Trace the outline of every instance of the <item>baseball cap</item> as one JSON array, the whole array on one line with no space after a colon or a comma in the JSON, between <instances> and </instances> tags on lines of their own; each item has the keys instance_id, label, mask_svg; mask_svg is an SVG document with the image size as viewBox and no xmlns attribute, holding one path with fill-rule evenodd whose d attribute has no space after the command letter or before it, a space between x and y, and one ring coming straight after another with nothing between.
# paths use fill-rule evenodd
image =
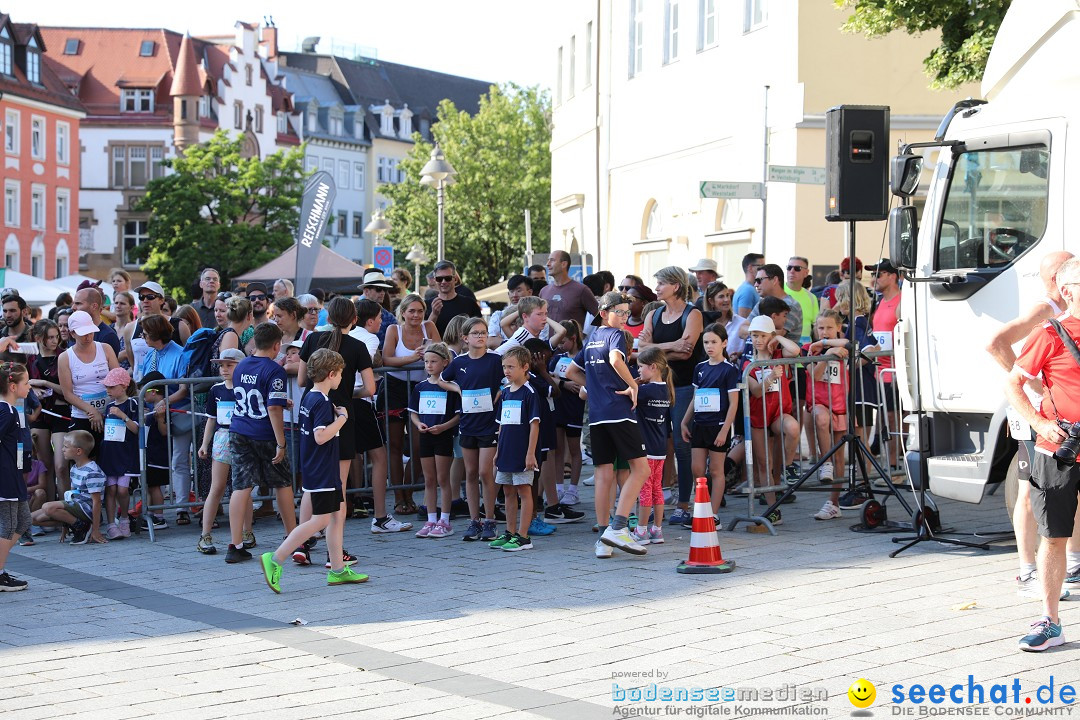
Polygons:
<instances>
[{"instance_id":1,"label":"baseball cap","mask_svg":"<svg viewBox=\"0 0 1080 720\"><path fill-rule=\"evenodd\" d=\"M770 316L760 315L753 319L750 323L748 332L762 332L771 334L776 332L775 324Z\"/></svg>"},{"instance_id":2,"label":"baseball cap","mask_svg":"<svg viewBox=\"0 0 1080 720\"><path fill-rule=\"evenodd\" d=\"M302 348L304 344L304 340L294 340L288 344L288 347Z\"/></svg>"},{"instance_id":3,"label":"baseball cap","mask_svg":"<svg viewBox=\"0 0 1080 720\"><path fill-rule=\"evenodd\" d=\"M850 269L851 258L844 258L841 263L840 267L841 271L846 271ZM855 261L856 272L860 272L863 268L863 264L861 260L856 256Z\"/></svg>"},{"instance_id":4,"label":"baseball cap","mask_svg":"<svg viewBox=\"0 0 1080 720\"><path fill-rule=\"evenodd\" d=\"M92 319L89 314L84 311L76 311L69 316L68 327L69 325L69 332L81 336L83 336L97 332L99 329Z\"/></svg>"},{"instance_id":5,"label":"baseball cap","mask_svg":"<svg viewBox=\"0 0 1080 720\"><path fill-rule=\"evenodd\" d=\"M630 301L628 297L620 291L609 291L600 298L598 302L599 310L595 318L593 318L592 325L597 326L603 325L603 321L600 315L599 311L605 311L622 304L629 304Z\"/></svg>"},{"instance_id":6,"label":"baseball cap","mask_svg":"<svg viewBox=\"0 0 1080 720\"><path fill-rule=\"evenodd\" d=\"M216 362L230 361L237 362L242 361L246 356L240 349L230 348L221 351L219 357Z\"/></svg>"},{"instance_id":7,"label":"baseball cap","mask_svg":"<svg viewBox=\"0 0 1080 720\"><path fill-rule=\"evenodd\" d=\"M142 290L148 290L162 297L165 295L164 291L161 285L152 281L147 281L135 289L136 294L137 293Z\"/></svg>"},{"instance_id":8,"label":"baseball cap","mask_svg":"<svg viewBox=\"0 0 1080 720\"><path fill-rule=\"evenodd\" d=\"M889 258L883 258L875 265L869 265L865 266L868 270L876 272L886 272L894 274L898 274L898 270Z\"/></svg>"},{"instance_id":9,"label":"baseball cap","mask_svg":"<svg viewBox=\"0 0 1080 720\"><path fill-rule=\"evenodd\" d=\"M106 387L119 386L127 387L131 382L131 375L123 368L117 367L110 370L101 383Z\"/></svg>"}]
</instances>

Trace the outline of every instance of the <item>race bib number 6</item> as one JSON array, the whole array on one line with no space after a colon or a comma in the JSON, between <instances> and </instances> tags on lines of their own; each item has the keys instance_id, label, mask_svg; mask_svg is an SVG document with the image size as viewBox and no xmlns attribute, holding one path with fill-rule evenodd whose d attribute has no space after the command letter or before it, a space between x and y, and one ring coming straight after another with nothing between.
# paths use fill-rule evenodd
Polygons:
<instances>
[{"instance_id":1,"label":"race bib number 6","mask_svg":"<svg viewBox=\"0 0 1080 720\"><path fill-rule=\"evenodd\" d=\"M493 412L493 406L490 391L486 389L478 389L476 390L462 390L462 412L468 414L489 412Z\"/></svg>"}]
</instances>

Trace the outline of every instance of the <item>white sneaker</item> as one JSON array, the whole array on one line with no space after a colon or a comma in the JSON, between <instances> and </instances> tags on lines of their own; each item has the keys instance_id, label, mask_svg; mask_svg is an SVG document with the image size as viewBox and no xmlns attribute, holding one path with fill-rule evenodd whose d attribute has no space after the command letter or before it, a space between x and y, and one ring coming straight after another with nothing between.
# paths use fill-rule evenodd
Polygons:
<instances>
[{"instance_id":1,"label":"white sneaker","mask_svg":"<svg viewBox=\"0 0 1080 720\"><path fill-rule=\"evenodd\" d=\"M1039 599L1042 599L1042 585L1035 571L1024 576L1017 576L1017 593L1019 597ZM1071 594L1069 590L1062 588L1059 600L1066 600Z\"/></svg>"},{"instance_id":2,"label":"white sneaker","mask_svg":"<svg viewBox=\"0 0 1080 720\"><path fill-rule=\"evenodd\" d=\"M571 506L579 503L580 501L577 486L571 485L566 485L563 492L560 497L559 502L562 504Z\"/></svg>"},{"instance_id":3,"label":"white sneaker","mask_svg":"<svg viewBox=\"0 0 1080 720\"><path fill-rule=\"evenodd\" d=\"M615 530L609 526L600 537L600 541L606 545L617 548L626 552L637 555L643 555L647 553L647 548L639 544L627 528L623 528L619 530Z\"/></svg>"},{"instance_id":4,"label":"white sneaker","mask_svg":"<svg viewBox=\"0 0 1080 720\"><path fill-rule=\"evenodd\" d=\"M613 548L605 544L598 540L595 544L595 556L602 559L611 558L613 554Z\"/></svg>"},{"instance_id":5,"label":"white sneaker","mask_svg":"<svg viewBox=\"0 0 1080 720\"><path fill-rule=\"evenodd\" d=\"M594 479L592 475L588 477L580 480L580 485L589 486L594 486Z\"/></svg>"},{"instance_id":6,"label":"white sneaker","mask_svg":"<svg viewBox=\"0 0 1080 720\"><path fill-rule=\"evenodd\" d=\"M813 517L817 520L827 520L838 519L842 517L842 513L839 507L830 500L827 500L822 507Z\"/></svg>"},{"instance_id":7,"label":"white sneaker","mask_svg":"<svg viewBox=\"0 0 1080 720\"><path fill-rule=\"evenodd\" d=\"M397 520L392 515L388 515L384 520L380 521L373 518L371 522L371 531L373 534L402 532L411 530L413 526L411 523L403 523Z\"/></svg>"},{"instance_id":8,"label":"white sneaker","mask_svg":"<svg viewBox=\"0 0 1080 720\"><path fill-rule=\"evenodd\" d=\"M832 462L826 462L821 465L818 472L820 484L832 484L834 477L834 467Z\"/></svg>"}]
</instances>

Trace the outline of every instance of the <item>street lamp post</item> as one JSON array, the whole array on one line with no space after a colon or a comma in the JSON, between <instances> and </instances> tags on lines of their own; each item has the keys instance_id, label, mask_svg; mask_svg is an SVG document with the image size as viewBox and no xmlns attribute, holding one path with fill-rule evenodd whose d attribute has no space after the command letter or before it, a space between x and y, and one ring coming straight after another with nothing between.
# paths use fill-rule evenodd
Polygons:
<instances>
[{"instance_id":1,"label":"street lamp post","mask_svg":"<svg viewBox=\"0 0 1080 720\"><path fill-rule=\"evenodd\" d=\"M438 240L437 249L437 261L445 260L444 225L444 188L454 182L455 170L446 159L438 143L436 143L432 151L430 159L421 171L422 175L421 183L435 188L437 193Z\"/></svg>"},{"instance_id":2,"label":"street lamp post","mask_svg":"<svg viewBox=\"0 0 1080 720\"><path fill-rule=\"evenodd\" d=\"M420 292L421 265L425 265L429 262L429 258L426 253L419 244L415 244L406 257L406 261L415 263L415 291L418 295Z\"/></svg>"},{"instance_id":3,"label":"street lamp post","mask_svg":"<svg viewBox=\"0 0 1080 720\"><path fill-rule=\"evenodd\" d=\"M381 241L382 236L391 229L391 226L385 218L381 209L376 209L370 222L365 226L364 231L375 235L376 239L376 244Z\"/></svg>"}]
</instances>

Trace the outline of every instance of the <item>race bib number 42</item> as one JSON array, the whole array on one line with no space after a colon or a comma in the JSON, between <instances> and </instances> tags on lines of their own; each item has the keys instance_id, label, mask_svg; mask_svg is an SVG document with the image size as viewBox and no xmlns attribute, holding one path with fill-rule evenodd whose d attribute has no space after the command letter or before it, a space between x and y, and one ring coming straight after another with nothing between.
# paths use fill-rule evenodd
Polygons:
<instances>
[{"instance_id":1,"label":"race bib number 42","mask_svg":"<svg viewBox=\"0 0 1080 720\"><path fill-rule=\"evenodd\" d=\"M521 401L505 401L502 405L502 409L500 419L500 423L504 425L514 425L521 424L521 419L522 405Z\"/></svg>"}]
</instances>

